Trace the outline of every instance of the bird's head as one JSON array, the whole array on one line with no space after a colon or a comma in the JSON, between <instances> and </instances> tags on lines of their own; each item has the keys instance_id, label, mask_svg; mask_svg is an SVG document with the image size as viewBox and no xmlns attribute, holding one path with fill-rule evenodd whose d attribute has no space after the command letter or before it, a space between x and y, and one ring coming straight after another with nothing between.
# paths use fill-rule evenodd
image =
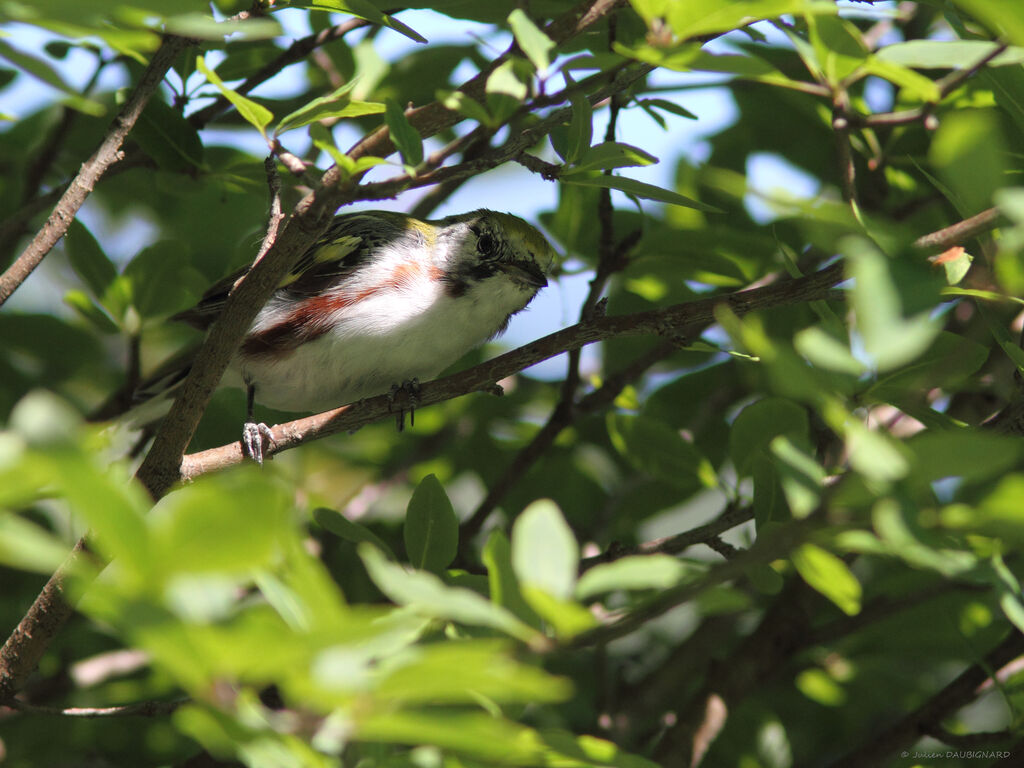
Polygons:
<instances>
[{"instance_id":1,"label":"bird's head","mask_svg":"<svg viewBox=\"0 0 1024 768\"><path fill-rule=\"evenodd\" d=\"M523 306L542 288L547 285L545 273L553 261L555 252L543 235L522 219L510 214L486 210L477 211L447 218L436 223L439 229L439 242L447 242L448 265L445 278L452 295L462 295L474 289L512 289L524 295Z\"/></svg>"}]
</instances>

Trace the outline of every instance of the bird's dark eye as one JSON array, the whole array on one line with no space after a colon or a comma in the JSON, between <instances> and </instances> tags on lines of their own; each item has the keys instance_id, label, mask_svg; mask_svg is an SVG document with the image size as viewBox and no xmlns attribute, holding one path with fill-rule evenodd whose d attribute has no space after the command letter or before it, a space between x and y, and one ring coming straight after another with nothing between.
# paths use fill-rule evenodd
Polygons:
<instances>
[{"instance_id":1,"label":"bird's dark eye","mask_svg":"<svg viewBox=\"0 0 1024 768\"><path fill-rule=\"evenodd\" d=\"M487 233L479 235L477 242L477 249L479 254L484 257L489 257L494 255L497 245L495 239Z\"/></svg>"}]
</instances>

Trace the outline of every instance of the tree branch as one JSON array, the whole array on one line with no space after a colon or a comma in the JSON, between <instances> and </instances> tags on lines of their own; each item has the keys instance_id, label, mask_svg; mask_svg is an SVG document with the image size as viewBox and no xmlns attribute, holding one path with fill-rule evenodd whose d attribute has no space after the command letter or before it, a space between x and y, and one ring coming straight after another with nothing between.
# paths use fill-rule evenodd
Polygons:
<instances>
[{"instance_id":1,"label":"tree branch","mask_svg":"<svg viewBox=\"0 0 1024 768\"><path fill-rule=\"evenodd\" d=\"M967 241L981 234L988 232L997 227L1005 220L998 208L990 208L957 223L919 238L913 243L916 248L927 251L943 251L956 245L961 245Z\"/></svg>"},{"instance_id":2,"label":"tree branch","mask_svg":"<svg viewBox=\"0 0 1024 768\"><path fill-rule=\"evenodd\" d=\"M860 768L871 765L883 765L889 757L900 750L908 748L923 736L938 728L943 720L977 698L992 678L1002 680L1007 672L1004 668L1024 653L1024 634L1015 629L1002 642L986 655L982 661L969 667L922 705L888 728L883 730L857 749L832 764L830 768Z\"/></svg>"},{"instance_id":3,"label":"tree branch","mask_svg":"<svg viewBox=\"0 0 1024 768\"><path fill-rule=\"evenodd\" d=\"M113 717L142 716L147 717L165 716L172 713L181 706L190 700L185 698L167 701L149 701L126 705L110 707L81 707L65 708L34 705L15 699L7 699L2 705L26 714L47 715L87 719Z\"/></svg>"},{"instance_id":4,"label":"tree branch","mask_svg":"<svg viewBox=\"0 0 1024 768\"><path fill-rule=\"evenodd\" d=\"M664 335L673 336L692 326L713 322L716 307L726 305L738 316L761 309L823 299L831 287L843 279L842 263L837 263L813 275L760 287L635 314L596 318L561 330L465 371L421 385L418 400L423 407L477 391L490 391L498 381L549 358L592 343L619 336ZM392 403L387 395L380 395L323 413L274 426L271 430L276 444L275 453L339 432L351 432L375 421L392 416ZM180 470L180 479L185 480L241 462L244 457L240 443L236 442L184 457Z\"/></svg>"},{"instance_id":5,"label":"tree branch","mask_svg":"<svg viewBox=\"0 0 1024 768\"><path fill-rule=\"evenodd\" d=\"M116 116L99 148L84 164L56 205L47 221L29 245L7 271L0 275L0 306L4 303L40 263L66 232L79 209L107 169L122 158L121 146L174 60L190 43L189 39L168 35L154 55L128 100Z\"/></svg>"},{"instance_id":6,"label":"tree branch","mask_svg":"<svg viewBox=\"0 0 1024 768\"><path fill-rule=\"evenodd\" d=\"M333 27L294 41L287 49L247 78L235 91L244 96L263 83L275 76L287 67L301 61L319 47L342 38L348 33L359 28L370 26L370 22L355 17ZM225 96L219 95L212 103L189 116L188 121L192 126L198 129L202 128L230 108L231 104Z\"/></svg>"}]
</instances>

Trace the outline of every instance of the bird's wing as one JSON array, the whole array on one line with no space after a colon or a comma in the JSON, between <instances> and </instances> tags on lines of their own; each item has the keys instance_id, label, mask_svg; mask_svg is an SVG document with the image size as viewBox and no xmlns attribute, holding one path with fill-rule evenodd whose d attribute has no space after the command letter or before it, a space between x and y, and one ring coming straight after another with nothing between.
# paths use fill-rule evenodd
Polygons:
<instances>
[{"instance_id":1,"label":"bird's wing","mask_svg":"<svg viewBox=\"0 0 1024 768\"><path fill-rule=\"evenodd\" d=\"M356 213L337 216L322 237L300 257L295 266L279 285L275 292L295 299L301 299L319 295L343 282L354 269L383 245L401 235L404 230L405 217L401 214L377 211L369 213ZM239 279L247 273L249 266L227 276L210 287L195 306L173 316L172 320L181 321L200 329L207 329L221 312L229 294Z\"/></svg>"}]
</instances>

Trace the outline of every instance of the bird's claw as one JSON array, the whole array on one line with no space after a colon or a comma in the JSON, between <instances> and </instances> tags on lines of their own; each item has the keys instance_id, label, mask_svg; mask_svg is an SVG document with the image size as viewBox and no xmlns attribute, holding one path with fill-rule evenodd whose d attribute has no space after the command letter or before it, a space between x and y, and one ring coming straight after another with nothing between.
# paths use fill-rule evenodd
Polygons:
<instances>
[{"instance_id":1,"label":"bird's claw","mask_svg":"<svg viewBox=\"0 0 1024 768\"><path fill-rule=\"evenodd\" d=\"M275 449L277 445L270 428L264 423L260 422L247 421L243 426L242 444L245 455L254 460L258 465L262 465L264 456L264 441L266 441L268 451Z\"/></svg>"},{"instance_id":2,"label":"bird's claw","mask_svg":"<svg viewBox=\"0 0 1024 768\"><path fill-rule=\"evenodd\" d=\"M404 430L406 410L408 411L410 426L414 426L414 416L416 407L418 407L420 386L418 379L413 378L398 384L394 384L388 393L389 409L395 412L395 401L398 393L404 393L406 397L406 403L398 408L396 416L396 425L399 432Z\"/></svg>"}]
</instances>

